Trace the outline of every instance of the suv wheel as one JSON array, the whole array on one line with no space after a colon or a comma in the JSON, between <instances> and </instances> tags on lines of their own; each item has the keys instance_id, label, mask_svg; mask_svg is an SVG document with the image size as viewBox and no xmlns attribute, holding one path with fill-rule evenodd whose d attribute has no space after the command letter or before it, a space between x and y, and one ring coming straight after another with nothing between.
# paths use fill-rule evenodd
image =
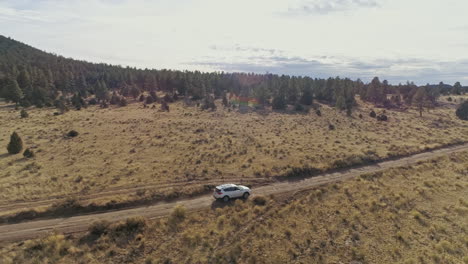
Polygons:
<instances>
[{"instance_id":1,"label":"suv wheel","mask_svg":"<svg viewBox=\"0 0 468 264\"><path fill-rule=\"evenodd\" d=\"M243 198L246 199L248 198L250 194L247 192L246 192L243 194Z\"/></svg>"},{"instance_id":2,"label":"suv wheel","mask_svg":"<svg viewBox=\"0 0 468 264\"><path fill-rule=\"evenodd\" d=\"M228 202L230 200L229 196L225 196L222 198L224 202Z\"/></svg>"}]
</instances>

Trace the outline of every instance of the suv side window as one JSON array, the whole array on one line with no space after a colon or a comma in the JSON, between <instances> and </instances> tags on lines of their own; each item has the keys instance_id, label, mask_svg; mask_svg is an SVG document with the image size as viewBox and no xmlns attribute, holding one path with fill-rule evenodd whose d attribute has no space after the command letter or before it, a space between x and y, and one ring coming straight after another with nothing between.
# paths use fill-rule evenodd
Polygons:
<instances>
[{"instance_id":1,"label":"suv side window","mask_svg":"<svg viewBox=\"0 0 468 264\"><path fill-rule=\"evenodd\" d=\"M225 188L224 191L229 192L233 191L233 187L228 187L230 188Z\"/></svg>"}]
</instances>

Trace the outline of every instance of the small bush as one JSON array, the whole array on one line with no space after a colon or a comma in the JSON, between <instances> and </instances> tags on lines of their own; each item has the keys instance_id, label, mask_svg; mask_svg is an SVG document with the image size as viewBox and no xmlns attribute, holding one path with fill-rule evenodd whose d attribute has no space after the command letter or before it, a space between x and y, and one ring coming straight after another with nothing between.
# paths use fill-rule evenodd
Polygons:
<instances>
[{"instance_id":1,"label":"small bush","mask_svg":"<svg viewBox=\"0 0 468 264\"><path fill-rule=\"evenodd\" d=\"M335 126L333 124L329 124L329 127L328 125L329 130L335 130Z\"/></svg>"},{"instance_id":2,"label":"small bush","mask_svg":"<svg viewBox=\"0 0 468 264\"><path fill-rule=\"evenodd\" d=\"M68 132L67 135L69 137L75 137L79 135L79 133L77 132L78 131L72 130Z\"/></svg>"},{"instance_id":3,"label":"small bush","mask_svg":"<svg viewBox=\"0 0 468 264\"><path fill-rule=\"evenodd\" d=\"M377 116L377 120L380 121L387 121L388 119L388 117L384 114L380 114L382 115Z\"/></svg>"},{"instance_id":4,"label":"small bush","mask_svg":"<svg viewBox=\"0 0 468 264\"><path fill-rule=\"evenodd\" d=\"M29 117L29 115L26 110L22 109L20 113L21 118L25 118Z\"/></svg>"},{"instance_id":5,"label":"small bush","mask_svg":"<svg viewBox=\"0 0 468 264\"><path fill-rule=\"evenodd\" d=\"M304 112L305 110L304 106L302 104L296 103L294 107L294 110L298 112Z\"/></svg>"},{"instance_id":6,"label":"small bush","mask_svg":"<svg viewBox=\"0 0 468 264\"><path fill-rule=\"evenodd\" d=\"M374 110L372 110L369 115L370 117L375 118L376 118L377 115L376 114Z\"/></svg>"},{"instance_id":7,"label":"small bush","mask_svg":"<svg viewBox=\"0 0 468 264\"><path fill-rule=\"evenodd\" d=\"M14 131L10 137L10 141L7 147L8 153L11 154L16 154L20 153L23 148L23 144L22 140L19 135L15 132Z\"/></svg>"},{"instance_id":8,"label":"small bush","mask_svg":"<svg viewBox=\"0 0 468 264\"><path fill-rule=\"evenodd\" d=\"M118 94L114 92L109 102L112 106L113 105L119 104L121 99L120 96L116 95Z\"/></svg>"},{"instance_id":9,"label":"small bush","mask_svg":"<svg viewBox=\"0 0 468 264\"><path fill-rule=\"evenodd\" d=\"M454 101L453 100L452 97L448 97L447 101L448 100L450 102Z\"/></svg>"},{"instance_id":10,"label":"small bush","mask_svg":"<svg viewBox=\"0 0 468 264\"><path fill-rule=\"evenodd\" d=\"M363 117L363 115L361 114L359 114L359 118L362 119Z\"/></svg>"},{"instance_id":11,"label":"small bush","mask_svg":"<svg viewBox=\"0 0 468 264\"><path fill-rule=\"evenodd\" d=\"M139 100L141 102L145 101L145 97L142 93L142 95L140 95Z\"/></svg>"},{"instance_id":12,"label":"small bush","mask_svg":"<svg viewBox=\"0 0 468 264\"><path fill-rule=\"evenodd\" d=\"M140 216L141 217L134 217L128 218L124 221L109 226L111 227L105 228L109 231L104 230L104 232L109 233L112 237L116 237L127 236L135 235L138 233L142 233L147 225L146 219ZM98 226L95 227L99 228L103 228L103 226L96 225ZM100 231L99 229L95 231Z\"/></svg>"},{"instance_id":13,"label":"small bush","mask_svg":"<svg viewBox=\"0 0 468 264\"><path fill-rule=\"evenodd\" d=\"M166 94L163 98L164 101L168 103L174 102L173 101L173 97L168 94Z\"/></svg>"},{"instance_id":14,"label":"small bush","mask_svg":"<svg viewBox=\"0 0 468 264\"><path fill-rule=\"evenodd\" d=\"M97 104L97 100L94 98L93 98L89 100L88 104L92 105L96 105Z\"/></svg>"},{"instance_id":15,"label":"small bush","mask_svg":"<svg viewBox=\"0 0 468 264\"><path fill-rule=\"evenodd\" d=\"M109 107L107 103L108 102L103 101L100 106L102 108L108 108Z\"/></svg>"},{"instance_id":16,"label":"small bush","mask_svg":"<svg viewBox=\"0 0 468 264\"><path fill-rule=\"evenodd\" d=\"M33 151L28 148L23 152L23 156L26 158L33 158L35 155Z\"/></svg>"},{"instance_id":17,"label":"small bush","mask_svg":"<svg viewBox=\"0 0 468 264\"><path fill-rule=\"evenodd\" d=\"M167 102L167 100L166 102L165 100L161 102L161 110L164 111L169 112L169 106Z\"/></svg>"},{"instance_id":18,"label":"small bush","mask_svg":"<svg viewBox=\"0 0 468 264\"><path fill-rule=\"evenodd\" d=\"M262 206L266 205L267 201L267 199L263 196L255 196L252 200L252 202L256 205Z\"/></svg>"},{"instance_id":19,"label":"small bush","mask_svg":"<svg viewBox=\"0 0 468 264\"><path fill-rule=\"evenodd\" d=\"M88 227L88 231L91 235L100 236L107 233L110 225L110 222L105 220L102 220L94 222Z\"/></svg>"},{"instance_id":20,"label":"small bush","mask_svg":"<svg viewBox=\"0 0 468 264\"><path fill-rule=\"evenodd\" d=\"M318 115L316 116L321 116L321 111L318 109L314 112Z\"/></svg>"},{"instance_id":21,"label":"small bush","mask_svg":"<svg viewBox=\"0 0 468 264\"><path fill-rule=\"evenodd\" d=\"M128 103L125 97L121 97L123 98L120 98L119 106L124 107L128 105Z\"/></svg>"},{"instance_id":22,"label":"small bush","mask_svg":"<svg viewBox=\"0 0 468 264\"><path fill-rule=\"evenodd\" d=\"M154 100L152 96L148 96L146 99L146 104L150 104L154 103L155 100Z\"/></svg>"},{"instance_id":23,"label":"small bush","mask_svg":"<svg viewBox=\"0 0 468 264\"><path fill-rule=\"evenodd\" d=\"M175 207L170 216L168 220L168 225L172 230L176 230L178 225L184 221L186 217L187 211L186 213L186 208L183 206L179 205Z\"/></svg>"}]
</instances>

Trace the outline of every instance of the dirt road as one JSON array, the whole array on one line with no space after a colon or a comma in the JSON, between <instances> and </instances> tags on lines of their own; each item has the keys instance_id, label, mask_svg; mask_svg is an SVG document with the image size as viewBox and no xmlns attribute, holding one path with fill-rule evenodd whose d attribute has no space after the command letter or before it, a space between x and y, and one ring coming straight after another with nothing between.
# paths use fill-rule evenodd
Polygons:
<instances>
[{"instance_id":1,"label":"dirt road","mask_svg":"<svg viewBox=\"0 0 468 264\"><path fill-rule=\"evenodd\" d=\"M96 220L118 221L133 216L143 216L151 219L164 216L170 214L174 206L180 204L185 206L188 210L193 211L211 207L216 207L216 203L210 195L206 195L201 197L173 202L167 203L162 202L149 206L127 209L96 214L83 215L71 217L31 221L15 224L10 224L0 225L0 242L10 242L24 240L42 236L50 232L55 231L66 233L71 233L85 231L90 223ZM432 158L446 154L468 150L468 144L464 144L421 153L395 160L386 161L367 166L345 170L340 172L324 174L311 178L295 181L290 181L275 183L253 189L254 195L265 195L299 191L321 185L338 181L342 181L366 173L375 172L393 167L397 167L416 163L420 161Z\"/></svg>"}]
</instances>

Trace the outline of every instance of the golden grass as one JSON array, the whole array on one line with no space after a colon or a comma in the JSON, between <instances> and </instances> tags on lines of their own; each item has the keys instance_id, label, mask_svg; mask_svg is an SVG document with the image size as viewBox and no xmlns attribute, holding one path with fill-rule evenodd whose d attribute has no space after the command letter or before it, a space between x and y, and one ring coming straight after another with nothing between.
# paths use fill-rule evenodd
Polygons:
<instances>
[{"instance_id":1,"label":"golden grass","mask_svg":"<svg viewBox=\"0 0 468 264\"><path fill-rule=\"evenodd\" d=\"M354 260L363 263L464 263L468 254L468 224L464 211L456 208L468 208L468 152L462 152L408 166L365 175L352 180L333 184L287 196L272 198L258 198L264 202L237 200L229 206L188 214L178 206L170 217L147 222L138 218L111 225L98 223L92 226L90 233L68 239L56 234L45 238L7 246L0 250L0 260L8 263L254 263L349 263ZM429 188L424 182L432 183ZM98 232L93 233L94 227Z\"/></svg>"},{"instance_id":2,"label":"golden grass","mask_svg":"<svg viewBox=\"0 0 468 264\"><path fill-rule=\"evenodd\" d=\"M133 103L126 107L105 109L91 107L57 116L53 116L54 109L30 109L28 118L21 119L19 112L2 104L0 108L0 145L5 146L0 151L0 203L64 197L73 194L79 197L111 190L140 186L146 188L148 193L159 192L161 186L178 189L181 184L202 185L204 181L228 182L271 181L273 176L285 174L293 168L311 167L321 169L331 168L367 157L379 158L416 152L425 149L468 140L468 128L467 123L456 119L453 107L441 107L425 113L420 119L416 110L405 112L387 111L390 122L379 122L369 117L370 107L362 103L352 119L328 106L322 106L320 118L312 111L308 115L272 113L267 114L253 113L242 114L235 111L228 111L219 105L217 112L205 112L177 103L171 105L171 112L162 112L149 108L144 109L140 103ZM11 156L6 154L6 146L12 131L17 131L27 146L37 154L35 159L25 159L20 155ZM126 200L142 194L136 191L103 198L93 198L102 204L118 199ZM79 131L79 135L73 139L64 137L71 130ZM328 127L331 123L337 128L331 132ZM177 182L179 186L170 187Z\"/></svg>"}]
</instances>

